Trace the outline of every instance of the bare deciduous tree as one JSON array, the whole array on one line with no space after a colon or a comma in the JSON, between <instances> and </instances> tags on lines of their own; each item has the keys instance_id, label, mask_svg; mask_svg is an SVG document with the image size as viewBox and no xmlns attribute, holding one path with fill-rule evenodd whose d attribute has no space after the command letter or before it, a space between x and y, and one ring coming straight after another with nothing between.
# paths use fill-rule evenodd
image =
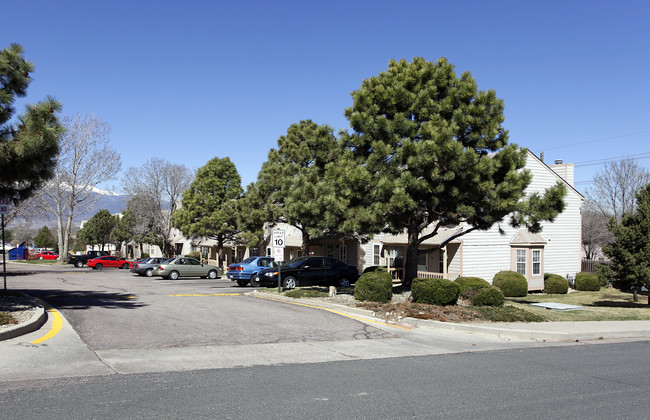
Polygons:
<instances>
[{"instance_id":1,"label":"bare deciduous tree","mask_svg":"<svg viewBox=\"0 0 650 420\"><path fill-rule=\"evenodd\" d=\"M160 158L152 158L140 167L133 167L128 169L123 180L123 187L126 193L132 197L129 209L133 212L134 224L133 230L139 238L150 238L153 244L159 245L164 255L170 255L171 245L169 239L171 228L171 215L175 211L183 193L190 185L194 177L194 173L184 165L174 164Z\"/></svg>"},{"instance_id":2,"label":"bare deciduous tree","mask_svg":"<svg viewBox=\"0 0 650 420\"><path fill-rule=\"evenodd\" d=\"M84 116L78 114L73 117L64 118L64 125L66 132L60 143L60 152L57 160L53 178L36 196L37 204L56 217L58 235L59 253L64 259L68 251L73 218L75 214L83 213L95 204L98 197L93 191L97 185L114 179L121 168L121 158L119 153L110 147L110 125L92 115Z\"/></svg>"},{"instance_id":3,"label":"bare deciduous tree","mask_svg":"<svg viewBox=\"0 0 650 420\"><path fill-rule=\"evenodd\" d=\"M624 159L605 164L604 168L594 176L593 187L588 190L587 194L594 202L601 213L608 216L612 216L619 221L624 213L631 213L635 211L636 205L636 193L650 182L650 174L633 159Z\"/></svg>"},{"instance_id":4,"label":"bare deciduous tree","mask_svg":"<svg viewBox=\"0 0 650 420\"><path fill-rule=\"evenodd\" d=\"M593 201L587 199L582 211L582 247L586 259L591 260L597 259L600 255L602 258L602 245L613 241L613 236L607 227L608 216L598 209Z\"/></svg>"}]
</instances>

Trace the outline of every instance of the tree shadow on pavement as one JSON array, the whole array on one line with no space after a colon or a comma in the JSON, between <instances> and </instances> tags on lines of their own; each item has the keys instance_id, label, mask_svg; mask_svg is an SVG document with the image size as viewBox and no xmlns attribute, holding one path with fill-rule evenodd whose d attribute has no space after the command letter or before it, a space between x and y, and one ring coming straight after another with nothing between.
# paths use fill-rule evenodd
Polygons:
<instances>
[{"instance_id":1,"label":"tree shadow on pavement","mask_svg":"<svg viewBox=\"0 0 650 420\"><path fill-rule=\"evenodd\" d=\"M58 309L66 309L79 310L88 309L92 307L99 307L111 309L135 309L148 306L137 300L137 297L127 293L112 293L93 291L77 291L55 290L29 290L25 292L31 296L40 298L48 304Z\"/></svg>"}]
</instances>

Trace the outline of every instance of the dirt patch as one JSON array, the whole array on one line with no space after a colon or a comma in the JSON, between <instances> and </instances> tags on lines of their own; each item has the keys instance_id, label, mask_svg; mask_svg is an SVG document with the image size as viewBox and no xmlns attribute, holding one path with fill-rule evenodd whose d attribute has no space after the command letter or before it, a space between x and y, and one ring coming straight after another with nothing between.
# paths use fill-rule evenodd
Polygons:
<instances>
[{"instance_id":1,"label":"dirt patch","mask_svg":"<svg viewBox=\"0 0 650 420\"><path fill-rule=\"evenodd\" d=\"M468 307L459 305L451 306L440 306L414 303L405 301L405 302L380 303L372 302L360 302L356 305L361 308L373 311L375 316L393 322L397 322L406 317L421 319L426 319L435 320L443 322L452 322L457 323L477 321L485 321L486 319L478 312Z\"/></svg>"}]
</instances>

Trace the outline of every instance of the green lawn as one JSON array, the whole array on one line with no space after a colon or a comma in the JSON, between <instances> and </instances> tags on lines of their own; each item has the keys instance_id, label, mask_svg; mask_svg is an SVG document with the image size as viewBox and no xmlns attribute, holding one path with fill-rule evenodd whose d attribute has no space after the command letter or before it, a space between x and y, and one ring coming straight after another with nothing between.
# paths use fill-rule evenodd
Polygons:
<instances>
[{"instance_id":1,"label":"green lawn","mask_svg":"<svg viewBox=\"0 0 650 420\"><path fill-rule=\"evenodd\" d=\"M61 263L57 260L42 260L37 259L33 260L14 260L10 262L12 262L30 264L44 264L49 265L53 264L57 264Z\"/></svg>"},{"instance_id":2,"label":"green lawn","mask_svg":"<svg viewBox=\"0 0 650 420\"><path fill-rule=\"evenodd\" d=\"M634 303L632 293L622 292L612 288L604 288L597 292L580 291L562 295L530 294L526 297L520 298L507 298L512 305L541 316L551 321L602 321L625 320L650 320L650 309L647 305L648 297L644 295L639 295L639 302ZM573 311L556 311L530 306L529 303L541 303L544 302L552 302L583 306L585 310Z\"/></svg>"}]
</instances>

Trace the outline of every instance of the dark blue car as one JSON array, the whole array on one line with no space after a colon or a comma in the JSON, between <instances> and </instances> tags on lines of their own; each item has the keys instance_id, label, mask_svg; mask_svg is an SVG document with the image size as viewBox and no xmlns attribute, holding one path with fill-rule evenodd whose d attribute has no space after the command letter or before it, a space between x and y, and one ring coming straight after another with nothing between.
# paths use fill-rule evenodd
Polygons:
<instances>
[{"instance_id":1,"label":"dark blue car","mask_svg":"<svg viewBox=\"0 0 650 420\"><path fill-rule=\"evenodd\" d=\"M252 285L256 287L260 285L254 279L257 273L264 269L277 266L277 265L273 257L264 257L259 256L255 257L251 257L239 263L229 265L226 275L232 281L236 281L239 286L243 287L250 283Z\"/></svg>"}]
</instances>

